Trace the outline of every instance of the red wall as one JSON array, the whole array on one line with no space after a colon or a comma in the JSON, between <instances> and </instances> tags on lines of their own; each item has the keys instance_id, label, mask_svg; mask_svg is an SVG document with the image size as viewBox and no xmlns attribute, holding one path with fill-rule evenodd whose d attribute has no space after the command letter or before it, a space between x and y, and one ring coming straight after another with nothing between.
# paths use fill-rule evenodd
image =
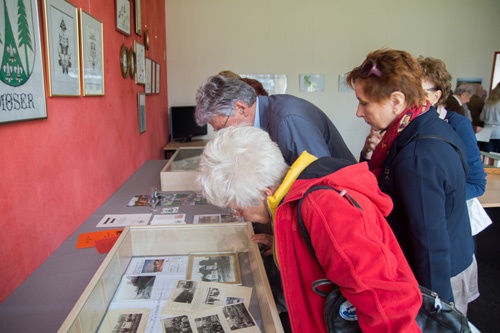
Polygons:
<instances>
[{"instance_id":1,"label":"red wall","mask_svg":"<svg viewBox=\"0 0 500 333\"><path fill-rule=\"evenodd\" d=\"M124 182L147 160L163 158L163 148L168 138L166 63L165 59L166 49L165 0L142 0L142 25L149 30L151 45L145 55L161 64L161 94L146 96L146 133L138 134L137 93L144 92L144 86L135 84L131 78L123 79L120 72L119 56L122 43L132 48L134 40L144 43L144 38L133 33L127 37L115 29L115 0L69 0L73 5L84 10L103 23L104 35L104 50L105 96L95 97L46 97L48 119L5 124L0 124L0 188L3 196L0 202L0 280L2 284L0 295L0 303L20 284ZM44 28L43 1L39 0L40 23L43 41L45 37ZM134 26L134 1L130 1L132 9L132 31Z\"/></svg>"}]
</instances>

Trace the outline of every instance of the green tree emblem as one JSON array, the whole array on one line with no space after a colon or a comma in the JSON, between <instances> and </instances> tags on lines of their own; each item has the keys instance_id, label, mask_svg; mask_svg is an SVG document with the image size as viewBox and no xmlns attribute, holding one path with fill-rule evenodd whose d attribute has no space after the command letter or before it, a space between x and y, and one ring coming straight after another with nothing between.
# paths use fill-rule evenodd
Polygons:
<instances>
[{"instance_id":1,"label":"green tree emblem","mask_svg":"<svg viewBox=\"0 0 500 333\"><path fill-rule=\"evenodd\" d=\"M29 22L33 20L33 13L26 11L25 0L17 0L17 6L12 9L13 5L8 8L5 0L3 0L3 10L5 26L3 40L0 35L0 45L2 53L2 59L0 65L0 80L7 85L14 87L20 86L26 83L32 73L33 68L29 65L34 64L34 59L35 53L33 52L32 39L32 32L30 28ZM14 16L17 16L17 26L13 26L10 19L9 10L14 11ZM24 64L21 59L24 57ZM31 8L31 2L28 8ZM15 12L17 8L17 15Z\"/></svg>"}]
</instances>

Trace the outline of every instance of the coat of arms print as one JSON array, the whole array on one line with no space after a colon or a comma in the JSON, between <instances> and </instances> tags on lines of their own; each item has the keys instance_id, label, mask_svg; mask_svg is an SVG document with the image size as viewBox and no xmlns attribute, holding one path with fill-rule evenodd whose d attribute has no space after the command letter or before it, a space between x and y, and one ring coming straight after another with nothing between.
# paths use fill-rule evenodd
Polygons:
<instances>
[{"instance_id":1,"label":"coat of arms print","mask_svg":"<svg viewBox=\"0 0 500 333\"><path fill-rule=\"evenodd\" d=\"M0 0L0 108L0 123L41 118L47 118L45 99L44 78L41 51L40 27L38 19L37 0Z\"/></svg>"}]
</instances>

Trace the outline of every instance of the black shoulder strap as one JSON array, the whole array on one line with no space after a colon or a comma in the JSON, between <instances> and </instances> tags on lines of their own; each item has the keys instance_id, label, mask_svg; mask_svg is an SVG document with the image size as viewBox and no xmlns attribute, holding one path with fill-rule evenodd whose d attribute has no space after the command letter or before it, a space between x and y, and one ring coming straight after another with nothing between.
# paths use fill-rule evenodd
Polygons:
<instances>
[{"instance_id":1,"label":"black shoulder strap","mask_svg":"<svg viewBox=\"0 0 500 333\"><path fill-rule=\"evenodd\" d=\"M468 170L466 162L465 162L462 154L458 146L446 139L442 137L436 135L428 134L429 135L424 135L418 136L412 139L410 142L415 140L426 139L436 139L447 143L451 145L455 150L459 156L463 168L466 175L468 174Z\"/></svg>"},{"instance_id":2,"label":"black shoulder strap","mask_svg":"<svg viewBox=\"0 0 500 333\"><path fill-rule=\"evenodd\" d=\"M299 228L300 232L308 247L313 256L316 258L314 249L313 249L311 240L310 235L307 230L304 224L301 214L301 208L303 199L310 193L317 190L327 189L328 190L333 190L343 197L352 205L362 210L363 210L359 203L346 192L344 191L340 191L332 186L324 185L317 185L319 186L314 186L308 189L301 198L298 203L297 210L297 216Z\"/></svg>"}]
</instances>

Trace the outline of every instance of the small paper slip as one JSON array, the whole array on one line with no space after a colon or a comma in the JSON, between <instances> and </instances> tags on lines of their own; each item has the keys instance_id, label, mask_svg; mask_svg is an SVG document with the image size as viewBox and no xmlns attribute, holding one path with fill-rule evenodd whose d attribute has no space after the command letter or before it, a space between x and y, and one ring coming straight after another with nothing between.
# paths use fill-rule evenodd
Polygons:
<instances>
[{"instance_id":1,"label":"small paper slip","mask_svg":"<svg viewBox=\"0 0 500 333\"><path fill-rule=\"evenodd\" d=\"M169 207L167 208L162 208L161 213L162 214L177 214L179 211L179 207Z\"/></svg>"},{"instance_id":2,"label":"small paper slip","mask_svg":"<svg viewBox=\"0 0 500 333\"><path fill-rule=\"evenodd\" d=\"M116 230L97 231L95 232L83 233L78 236L78 239L76 247L77 249L92 247L94 246L94 242L100 240L108 238L117 237L122 233L123 229L114 229Z\"/></svg>"},{"instance_id":3,"label":"small paper slip","mask_svg":"<svg viewBox=\"0 0 500 333\"><path fill-rule=\"evenodd\" d=\"M95 227L123 227L129 225L147 225L150 219L152 214L121 214L105 215L101 220Z\"/></svg>"},{"instance_id":4,"label":"small paper slip","mask_svg":"<svg viewBox=\"0 0 500 333\"><path fill-rule=\"evenodd\" d=\"M187 214L168 214L166 215L154 215L152 220L150 224L153 225L158 225L177 224L186 224L185 221L185 215Z\"/></svg>"},{"instance_id":5,"label":"small paper slip","mask_svg":"<svg viewBox=\"0 0 500 333\"><path fill-rule=\"evenodd\" d=\"M118 239L119 237L117 236L115 237L107 238L95 241L95 247L99 254L108 253L114 245Z\"/></svg>"}]
</instances>

